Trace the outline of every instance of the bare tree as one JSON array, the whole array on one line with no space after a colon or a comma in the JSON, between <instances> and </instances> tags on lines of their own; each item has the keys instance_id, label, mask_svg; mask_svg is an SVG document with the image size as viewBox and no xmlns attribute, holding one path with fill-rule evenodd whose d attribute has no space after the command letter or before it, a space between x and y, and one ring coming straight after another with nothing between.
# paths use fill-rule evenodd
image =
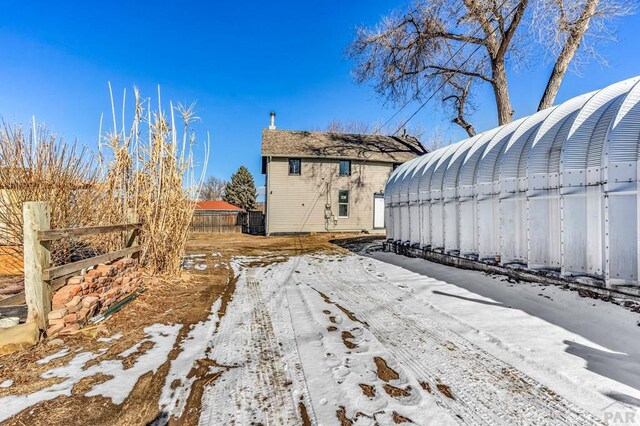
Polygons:
<instances>
[{"instance_id":1,"label":"bare tree","mask_svg":"<svg viewBox=\"0 0 640 426\"><path fill-rule=\"evenodd\" d=\"M474 78L466 77L461 81L455 76L451 76L447 81L448 87L453 92L443 97L443 102L451 101L455 109L456 113L455 117L450 121L460 126L466 131L469 137L476 136L476 131L473 125L467 121L466 114L467 116L469 105L469 99L471 86Z\"/></svg>"},{"instance_id":2,"label":"bare tree","mask_svg":"<svg viewBox=\"0 0 640 426\"><path fill-rule=\"evenodd\" d=\"M223 179L217 177L211 176L203 183L200 195L201 200L220 200L224 197L224 192L227 182Z\"/></svg>"},{"instance_id":3,"label":"bare tree","mask_svg":"<svg viewBox=\"0 0 640 426\"><path fill-rule=\"evenodd\" d=\"M583 58L595 57L601 59L597 52L595 41L615 39L610 26L611 19L631 14L636 11L635 1L593 0L540 0L535 3L533 18L531 22L535 24L539 41L549 48L556 58L554 66L537 110L545 109L552 106L556 97L563 79L572 61L576 58L579 64ZM576 57L582 49L582 58Z\"/></svg>"},{"instance_id":4,"label":"bare tree","mask_svg":"<svg viewBox=\"0 0 640 426\"><path fill-rule=\"evenodd\" d=\"M554 99L568 65L589 28L589 21L596 17L604 29L609 19L629 12L616 4L617 0L536 0L535 12L528 13L532 8L528 0L415 0L406 10L394 12L383 18L375 28L359 27L355 40L346 52L355 61L354 74L358 82L372 81L376 90L393 102L425 99L441 87L444 88L443 104L453 109L453 122L463 127L470 136L476 132L466 116L470 113L469 100L476 85L489 84L493 91L499 125L511 122L514 111L511 103L507 72L508 65L519 60L531 51L531 42L536 41L525 27L542 25L548 28L553 23L555 38L537 37L544 49L551 42L568 47L557 54L558 70L551 76L545 103Z\"/></svg>"},{"instance_id":5,"label":"bare tree","mask_svg":"<svg viewBox=\"0 0 640 426\"><path fill-rule=\"evenodd\" d=\"M333 119L327 125L322 131L337 133L369 134L372 130L368 122L354 120L350 121L344 121Z\"/></svg>"},{"instance_id":6,"label":"bare tree","mask_svg":"<svg viewBox=\"0 0 640 426\"><path fill-rule=\"evenodd\" d=\"M450 133L445 131L442 127L438 126L433 128L430 132L423 137L423 146L430 152L451 144L453 141L445 135L450 135Z\"/></svg>"},{"instance_id":7,"label":"bare tree","mask_svg":"<svg viewBox=\"0 0 640 426\"><path fill-rule=\"evenodd\" d=\"M409 126L400 126L396 123L388 123L385 125L378 123L374 123L370 124L363 121L345 121L333 119L325 126L318 126L314 127L314 131L337 133L366 134L393 135L398 135L407 134L419 140L426 132L423 126L419 123ZM404 122L407 120L398 119L399 122Z\"/></svg>"}]
</instances>

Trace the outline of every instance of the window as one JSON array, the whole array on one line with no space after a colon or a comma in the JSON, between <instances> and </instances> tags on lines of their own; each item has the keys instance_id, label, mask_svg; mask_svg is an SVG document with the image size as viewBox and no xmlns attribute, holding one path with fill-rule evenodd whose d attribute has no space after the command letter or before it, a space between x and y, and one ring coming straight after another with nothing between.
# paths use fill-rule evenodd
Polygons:
<instances>
[{"instance_id":1,"label":"window","mask_svg":"<svg viewBox=\"0 0 640 426\"><path fill-rule=\"evenodd\" d=\"M301 159L297 158L290 158L289 161L289 175L300 175L301 173Z\"/></svg>"},{"instance_id":2,"label":"window","mask_svg":"<svg viewBox=\"0 0 640 426\"><path fill-rule=\"evenodd\" d=\"M348 218L349 214L349 190L339 190L338 197L338 208L339 206L338 216L344 218Z\"/></svg>"},{"instance_id":3,"label":"window","mask_svg":"<svg viewBox=\"0 0 640 426\"><path fill-rule=\"evenodd\" d=\"M342 176L350 176L351 174L351 161L349 160L340 160L339 165L339 175Z\"/></svg>"}]
</instances>

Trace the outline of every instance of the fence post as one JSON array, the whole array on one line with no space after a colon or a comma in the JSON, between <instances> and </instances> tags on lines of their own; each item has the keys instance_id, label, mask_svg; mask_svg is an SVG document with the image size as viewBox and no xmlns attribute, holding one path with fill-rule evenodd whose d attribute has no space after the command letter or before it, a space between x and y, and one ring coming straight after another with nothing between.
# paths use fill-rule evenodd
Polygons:
<instances>
[{"instance_id":1,"label":"fence post","mask_svg":"<svg viewBox=\"0 0 640 426\"><path fill-rule=\"evenodd\" d=\"M127 247L131 247L139 245L139 240L138 235L139 233L137 228L128 232L127 239ZM138 223L138 217L135 208L127 208L127 221L129 224L134 223Z\"/></svg>"},{"instance_id":2,"label":"fence post","mask_svg":"<svg viewBox=\"0 0 640 426\"><path fill-rule=\"evenodd\" d=\"M139 231L141 231L137 228L128 232L126 247L134 247L139 245ZM128 223L138 223L139 219L136 210L133 208L127 208L127 219ZM132 257L137 259L139 257L139 253L135 253Z\"/></svg>"},{"instance_id":3,"label":"fence post","mask_svg":"<svg viewBox=\"0 0 640 426\"><path fill-rule=\"evenodd\" d=\"M51 297L49 285L43 279L43 270L50 268L50 243L46 241L38 241L37 232L50 229L51 208L47 202L24 202L23 207L23 245L25 297L28 310L27 322L35 322L40 330L46 330L48 323L48 314L51 309Z\"/></svg>"}]
</instances>

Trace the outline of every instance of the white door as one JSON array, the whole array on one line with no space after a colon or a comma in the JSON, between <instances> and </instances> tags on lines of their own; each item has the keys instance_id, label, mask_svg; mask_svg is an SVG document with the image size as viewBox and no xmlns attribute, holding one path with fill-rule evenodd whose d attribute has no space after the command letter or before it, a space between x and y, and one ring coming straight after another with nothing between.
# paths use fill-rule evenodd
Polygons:
<instances>
[{"instance_id":1,"label":"white door","mask_svg":"<svg viewBox=\"0 0 640 426\"><path fill-rule=\"evenodd\" d=\"M385 224L385 218L384 214L385 206L384 197L376 195L374 198L374 229L380 229L384 228Z\"/></svg>"}]
</instances>

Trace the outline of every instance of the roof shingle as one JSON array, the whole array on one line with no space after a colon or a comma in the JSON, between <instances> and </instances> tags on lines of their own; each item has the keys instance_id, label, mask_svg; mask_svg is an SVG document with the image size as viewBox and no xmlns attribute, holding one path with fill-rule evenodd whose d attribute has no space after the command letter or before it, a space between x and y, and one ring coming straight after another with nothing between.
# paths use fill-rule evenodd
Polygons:
<instances>
[{"instance_id":1,"label":"roof shingle","mask_svg":"<svg viewBox=\"0 0 640 426\"><path fill-rule=\"evenodd\" d=\"M381 162L400 163L410 160L427 152L417 139L410 137L403 137L341 133L262 129L262 156L316 158L326 158L377 161Z\"/></svg>"}]
</instances>

